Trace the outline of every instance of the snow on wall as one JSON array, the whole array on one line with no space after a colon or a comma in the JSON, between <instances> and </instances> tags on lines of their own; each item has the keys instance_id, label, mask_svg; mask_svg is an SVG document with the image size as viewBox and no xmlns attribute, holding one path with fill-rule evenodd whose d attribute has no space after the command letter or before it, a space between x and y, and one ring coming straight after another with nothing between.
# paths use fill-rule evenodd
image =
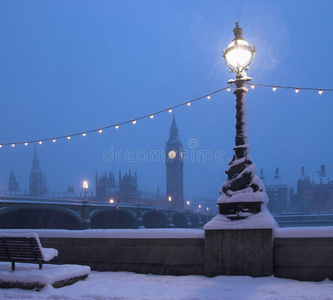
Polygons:
<instances>
[{"instance_id":1,"label":"snow on wall","mask_svg":"<svg viewBox=\"0 0 333 300\"><path fill-rule=\"evenodd\" d=\"M276 229L274 234L274 238L313 238L328 237L332 238L333 236L333 226L329 226L325 227L302 227L282 228L278 228Z\"/></svg>"},{"instance_id":2,"label":"snow on wall","mask_svg":"<svg viewBox=\"0 0 333 300\"><path fill-rule=\"evenodd\" d=\"M10 229L6 230L1 230L0 235L3 233L15 234L26 233L31 233L31 231L35 232L39 237L58 238L116 238L139 239L143 238L152 239L160 239L176 238L182 239L186 238L190 239L195 238L204 238L204 231L199 229L111 229L67 230L49 230L51 229L44 230L40 229L32 230L30 229L26 230L17 230Z\"/></svg>"},{"instance_id":3,"label":"snow on wall","mask_svg":"<svg viewBox=\"0 0 333 300\"><path fill-rule=\"evenodd\" d=\"M143 238L160 239L176 238L183 239L197 238L204 239L204 230L194 229L109 229L79 230L53 230L47 229L43 230L39 229L38 230L24 229L20 230L10 229L0 231L1 237L5 234L9 235L16 234L31 234L32 231L40 237L43 238L124 238L139 239ZM278 225L265 206L263 204L263 208L261 212L255 215L250 215L247 219L235 221L232 221L225 216L219 214L204 226L205 230L228 229L259 229L272 228L273 230L274 238L290 238L333 237L333 226L321 227L301 227L279 228Z\"/></svg>"}]
</instances>

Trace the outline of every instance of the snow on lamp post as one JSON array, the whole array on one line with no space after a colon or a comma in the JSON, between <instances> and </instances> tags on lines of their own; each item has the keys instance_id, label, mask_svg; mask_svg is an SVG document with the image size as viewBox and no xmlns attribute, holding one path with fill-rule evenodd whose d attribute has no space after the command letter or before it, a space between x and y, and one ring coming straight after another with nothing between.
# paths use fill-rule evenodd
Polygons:
<instances>
[{"instance_id":1,"label":"snow on lamp post","mask_svg":"<svg viewBox=\"0 0 333 300\"><path fill-rule=\"evenodd\" d=\"M248 89L245 84L252 79L246 75L245 70L248 70L256 51L255 45L252 47L243 37L243 30L236 22L236 26L233 30L235 37L229 45L223 52L223 56L227 66L231 71L236 73L235 79L230 79L227 83L236 85L234 92L236 96L236 130L235 145L233 159L229 164L229 168L225 171L228 176L227 180L223 184L220 190L221 195L218 200L219 209L219 213L226 216L232 220L246 219L249 215L261 212L261 203L268 203L268 198L265 192L265 188L260 178L255 175L256 169L249 154L250 149L247 128L246 108L245 95Z\"/></svg>"}]
</instances>

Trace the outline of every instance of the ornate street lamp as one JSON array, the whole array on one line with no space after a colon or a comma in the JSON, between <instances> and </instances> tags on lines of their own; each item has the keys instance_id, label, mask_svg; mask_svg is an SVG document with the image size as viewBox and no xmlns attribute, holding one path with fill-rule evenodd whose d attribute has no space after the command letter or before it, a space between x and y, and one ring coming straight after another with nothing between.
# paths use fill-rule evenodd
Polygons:
<instances>
[{"instance_id":1,"label":"ornate street lamp","mask_svg":"<svg viewBox=\"0 0 333 300\"><path fill-rule=\"evenodd\" d=\"M229 168L225 171L229 178L223 184L220 190L221 195L218 200L219 209L219 213L225 215L232 220L246 219L249 215L261 212L261 204L269 201L263 184L260 178L255 175L256 169L249 155L250 148L248 141L245 95L248 89L245 84L252 79L246 75L245 70L248 70L257 48L251 46L243 37L243 30L236 22L236 26L233 30L235 37L229 45L223 52L223 56L227 66L231 71L236 73L235 79L228 80L228 83L236 86L234 93L236 96L236 130L235 145L233 159L229 164Z\"/></svg>"},{"instance_id":2,"label":"ornate street lamp","mask_svg":"<svg viewBox=\"0 0 333 300\"><path fill-rule=\"evenodd\" d=\"M248 42L243 38L243 30L236 21L236 26L233 30L235 37L233 40L225 50L223 50L223 56L225 60L226 65L232 72L236 72L236 79L237 75L244 74L243 71L249 69L248 67L252 61L256 50L255 46L250 46ZM250 77L247 81L251 80Z\"/></svg>"}]
</instances>

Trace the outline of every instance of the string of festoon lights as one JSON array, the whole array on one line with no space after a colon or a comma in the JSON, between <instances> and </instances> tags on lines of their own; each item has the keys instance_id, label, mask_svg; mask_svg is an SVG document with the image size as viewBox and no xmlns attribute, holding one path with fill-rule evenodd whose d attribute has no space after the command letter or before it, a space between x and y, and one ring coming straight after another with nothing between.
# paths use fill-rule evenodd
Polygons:
<instances>
[{"instance_id":1,"label":"string of festoon lights","mask_svg":"<svg viewBox=\"0 0 333 300\"><path fill-rule=\"evenodd\" d=\"M120 126L131 123L136 124L138 120L140 120L148 118L153 119L155 115L157 115L166 112L172 113L174 109L184 106L191 106L191 103L195 102L199 100L204 99L210 100L212 95L216 94L225 90L229 92L234 85L230 85L210 93L188 101L169 107L165 109L125 121L107 126L94 129L61 136L39 139L23 141L12 142L0 143L0 149L4 146L10 146L14 148L17 145L22 145L27 146L30 144L37 144L41 145L45 142L50 141L54 143L58 140L65 139L70 140L71 137L80 136L84 137L88 134L92 133L97 132L101 134L104 130L112 128L119 129ZM331 92L333 91L333 89L323 89L304 87L296 87L273 85L268 85L256 83L253 83L248 85L253 90L256 86L261 87L267 87L271 88L274 92L278 89L290 89L295 91L295 93L299 93L300 90L317 91L320 96L324 91Z\"/></svg>"}]
</instances>

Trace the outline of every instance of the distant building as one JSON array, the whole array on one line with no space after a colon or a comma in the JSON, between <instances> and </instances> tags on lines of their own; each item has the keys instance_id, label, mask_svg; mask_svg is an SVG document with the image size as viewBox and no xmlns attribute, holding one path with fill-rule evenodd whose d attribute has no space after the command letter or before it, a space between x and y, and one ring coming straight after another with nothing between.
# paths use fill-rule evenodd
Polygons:
<instances>
[{"instance_id":1,"label":"distant building","mask_svg":"<svg viewBox=\"0 0 333 300\"><path fill-rule=\"evenodd\" d=\"M104 202L109 202L113 199L113 203L124 203L160 206L166 206L165 196L161 195L158 188L156 192L147 191L138 189L137 173L132 174L131 170L127 171L123 176L120 170L119 173L119 180L117 184L114 176L112 172L107 173L105 172L101 177L96 173L95 179L96 187L96 195L95 200Z\"/></svg>"},{"instance_id":2,"label":"distant building","mask_svg":"<svg viewBox=\"0 0 333 300\"><path fill-rule=\"evenodd\" d=\"M297 182L297 194L292 196L292 206L294 210L303 214L314 213L333 213L333 174L326 172L325 165L321 165L320 171L308 173L306 173L303 166L302 169L301 178Z\"/></svg>"},{"instance_id":3,"label":"distant building","mask_svg":"<svg viewBox=\"0 0 333 300\"><path fill-rule=\"evenodd\" d=\"M125 173L125 175L121 177L121 172L119 172L119 200L122 202L128 201L126 202L130 203L137 202L138 200L137 178L137 174L135 171L135 175L131 175L131 170L129 170L129 173Z\"/></svg>"},{"instance_id":4,"label":"distant building","mask_svg":"<svg viewBox=\"0 0 333 300\"><path fill-rule=\"evenodd\" d=\"M115 178L112 172L109 172L109 174L106 173L99 177L97 173L97 171L95 177L96 196L97 200L103 200L101 201L108 200L105 198L110 198L114 197L117 193L118 192L118 188L116 184Z\"/></svg>"},{"instance_id":5,"label":"distant building","mask_svg":"<svg viewBox=\"0 0 333 300\"><path fill-rule=\"evenodd\" d=\"M269 211L273 214L285 213L288 209L288 187L283 181L279 173L279 168L276 169L274 176L266 178L263 173L263 168L261 171L260 177L264 183L269 200L268 207Z\"/></svg>"},{"instance_id":6,"label":"distant building","mask_svg":"<svg viewBox=\"0 0 333 300\"><path fill-rule=\"evenodd\" d=\"M170 135L165 147L166 175L166 191L167 201L170 196L171 202L171 206L176 208L183 209L184 208L183 185L183 151L182 144L179 137L178 128L175 119L175 115L173 115L173 121L170 130Z\"/></svg>"},{"instance_id":7,"label":"distant building","mask_svg":"<svg viewBox=\"0 0 333 300\"><path fill-rule=\"evenodd\" d=\"M19 184L16 180L16 178L12 170L11 171L9 181L9 185L8 189L9 193L14 193L19 192Z\"/></svg>"},{"instance_id":8,"label":"distant building","mask_svg":"<svg viewBox=\"0 0 333 300\"><path fill-rule=\"evenodd\" d=\"M46 179L43 175L43 174L39 166L39 160L38 160L36 148L35 148L33 161L32 164L32 168L30 172L29 179L29 184L30 196L35 197L39 197L43 196L48 192L47 188Z\"/></svg>"}]
</instances>

